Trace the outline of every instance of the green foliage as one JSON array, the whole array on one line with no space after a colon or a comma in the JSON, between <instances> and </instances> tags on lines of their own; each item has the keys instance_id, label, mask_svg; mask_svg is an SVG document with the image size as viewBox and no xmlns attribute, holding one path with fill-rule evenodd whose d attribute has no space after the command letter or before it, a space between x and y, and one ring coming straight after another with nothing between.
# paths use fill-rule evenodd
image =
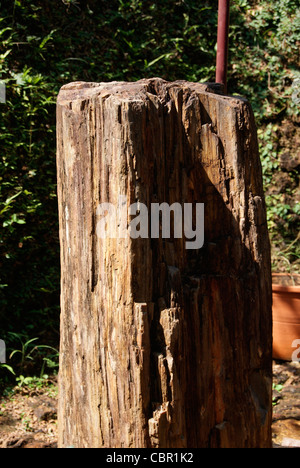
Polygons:
<instances>
[{"instance_id":1,"label":"green foliage","mask_svg":"<svg viewBox=\"0 0 300 468\"><path fill-rule=\"evenodd\" d=\"M275 396L273 393L272 403L273 407L277 405L278 404L281 397L280 394L282 391L284 387L285 386L281 384L277 384L273 383L272 388L274 392L275 389Z\"/></svg>"},{"instance_id":2,"label":"green foliage","mask_svg":"<svg viewBox=\"0 0 300 468\"><path fill-rule=\"evenodd\" d=\"M49 396L51 398L57 397L58 390L56 378L52 376L52 378L45 374L39 377L33 376L27 376L21 375L16 378L14 384L4 382L0 379L0 383L3 387L2 395L7 399L15 399L16 395L20 393L27 396L33 393L36 395L41 393L41 394ZM0 415L5 414L5 407L6 405L4 401L0 408ZM4 410L2 413L1 409Z\"/></svg>"},{"instance_id":3,"label":"green foliage","mask_svg":"<svg viewBox=\"0 0 300 468\"><path fill-rule=\"evenodd\" d=\"M56 186L55 100L60 87L70 81L136 80L146 77L159 76L168 80L214 81L217 32L217 0L150 0L77 0L0 0L0 79L7 84L7 103L0 106L0 328L2 335L12 331L26 335L25 343L32 336L38 336L42 344L57 347L59 332L59 251ZM275 252L283 252L289 263L297 261L297 243L293 243L299 230L299 203L296 198L299 182L297 170L285 170L291 183L280 188L276 177L282 170L280 158L285 149L281 136L284 121L289 120L299 132L299 99L300 95L299 48L300 15L299 0L285 0L278 2L267 0L235 0L231 6L229 93L246 96L252 104L259 129L259 140L266 191L270 232Z\"/></svg>"},{"instance_id":4,"label":"green foliage","mask_svg":"<svg viewBox=\"0 0 300 468\"><path fill-rule=\"evenodd\" d=\"M286 0L279 2L266 0L249 2L235 1L232 9L231 43L230 52L232 67L231 80L232 86L237 86L242 94L250 98L258 123L267 122L276 120L285 113L290 116L299 115L300 108L291 98L293 91L293 83L299 76L299 48L300 12L298 0Z\"/></svg>"},{"instance_id":5,"label":"green foliage","mask_svg":"<svg viewBox=\"0 0 300 468\"><path fill-rule=\"evenodd\" d=\"M43 362L41 372L40 371L41 377L44 373L45 367L47 366L53 370L57 367L57 363L53 360L58 358L58 351L54 348L50 346L46 345L38 345L34 343L40 339L38 338L34 338L24 341L23 336L15 333L9 333L9 335L13 337L18 339L20 343L20 349L14 349L11 353L9 357L10 361L15 355L20 355L20 359L18 363L19 372L22 374L28 365L29 361L37 362L37 355L39 355L40 359ZM47 355L44 355L44 351L48 351ZM50 349L51 353L48 352Z\"/></svg>"},{"instance_id":6,"label":"green foliage","mask_svg":"<svg viewBox=\"0 0 300 468\"><path fill-rule=\"evenodd\" d=\"M20 387L25 386L31 388L40 388L46 385L49 377L46 373L46 369L53 376L57 375L58 367L58 361L59 355L58 350L49 345L37 344L38 338L28 339L25 335L16 333L9 332L7 342L10 352L8 359L8 364L0 364L0 387L7 387L16 384Z\"/></svg>"},{"instance_id":7,"label":"green foliage","mask_svg":"<svg viewBox=\"0 0 300 468\"><path fill-rule=\"evenodd\" d=\"M31 377L29 376L25 377L22 375L16 378L16 380L19 388L26 386L30 388L35 388L39 389L43 388L43 387L45 383L48 379L48 375L44 375L40 378L36 377Z\"/></svg>"},{"instance_id":8,"label":"green foliage","mask_svg":"<svg viewBox=\"0 0 300 468\"><path fill-rule=\"evenodd\" d=\"M242 0L234 2L232 9L230 54L231 60L230 87L248 98L251 102L259 128L258 133L266 196L268 223L272 245L274 270L291 270L296 272L300 270L299 255L299 242L295 242L300 228L299 205L300 200L299 185L299 166L291 168L282 164L281 157L286 152L291 160L296 156L300 142L299 128L300 120L299 54L300 16L299 0L285 0L278 2L266 0L246 2ZM284 138L288 125L294 129Z\"/></svg>"},{"instance_id":9,"label":"green foliage","mask_svg":"<svg viewBox=\"0 0 300 468\"><path fill-rule=\"evenodd\" d=\"M12 374L15 375L15 373L12 367L6 364L0 364L0 371L2 368L2 370L4 369L8 371Z\"/></svg>"}]
</instances>

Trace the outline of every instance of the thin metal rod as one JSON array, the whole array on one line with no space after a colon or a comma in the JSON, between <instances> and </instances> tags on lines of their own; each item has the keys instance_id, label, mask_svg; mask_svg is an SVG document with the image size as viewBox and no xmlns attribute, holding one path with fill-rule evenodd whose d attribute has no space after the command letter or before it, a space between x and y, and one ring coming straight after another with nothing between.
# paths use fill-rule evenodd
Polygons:
<instances>
[{"instance_id":1,"label":"thin metal rod","mask_svg":"<svg viewBox=\"0 0 300 468\"><path fill-rule=\"evenodd\" d=\"M218 25L217 50L216 77L216 82L223 84L225 89L225 93L227 93L227 80L228 58L229 29L230 7L230 0L219 0Z\"/></svg>"}]
</instances>

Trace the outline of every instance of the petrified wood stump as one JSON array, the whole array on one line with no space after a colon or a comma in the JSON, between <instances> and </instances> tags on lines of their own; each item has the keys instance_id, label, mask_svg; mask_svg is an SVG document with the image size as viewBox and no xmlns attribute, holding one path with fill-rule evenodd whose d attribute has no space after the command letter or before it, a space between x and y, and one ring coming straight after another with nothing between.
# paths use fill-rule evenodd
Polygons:
<instances>
[{"instance_id":1,"label":"petrified wood stump","mask_svg":"<svg viewBox=\"0 0 300 468\"><path fill-rule=\"evenodd\" d=\"M272 330L270 252L255 124L250 105L243 99L217 94L213 86L179 81L170 84L158 78L131 83L74 83L63 87L58 98L57 116L58 144L58 186L61 248L61 346L59 388L59 447L136 447L185 448L208 447L269 447L271 443L271 424ZM171 232L169 238L133 237L101 237L99 207L103 202L118 206L121 195L124 204L140 203L150 208L153 203L205 204L204 246L197 249L187 249L186 239ZM125 219L126 229L133 218L129 211Z\"/></svg>"}]
</instances>

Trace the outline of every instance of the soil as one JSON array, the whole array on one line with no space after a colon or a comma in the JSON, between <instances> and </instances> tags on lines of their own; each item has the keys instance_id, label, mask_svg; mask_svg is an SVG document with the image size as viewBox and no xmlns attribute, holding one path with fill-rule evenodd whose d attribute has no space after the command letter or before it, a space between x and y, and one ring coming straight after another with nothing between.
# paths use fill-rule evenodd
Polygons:
<instances>
[{"instance_id":1,"label":"soil","mask_svg":"<svg viewBox=\"0 0 300 468\"><path fill-rule=\"evenodd\" d=\"M57 399L56 382L52 378L52 385L41 389L25 387L20 389L18 386L9 396L0 398L0 448L57 448ZM273 361L273 448L300 448L300 362Z\"/></svg>"},{"instance_id":2,"label":"soil","mask_svg":"<svg viewBox=\"0 0 300 468\"><path fill-rule=\"evenodd\" d=\"M8 396L0 398L0 448L57 448L57 382L55 377L48 380L48 385L41 388L32 388L29 386L20 388L16 387L10 392Z\"/></svg>"},{"instance_id":3,"label":"soil","mask_svg":"<svg viewBox=\"0 0 300 468\"><path fill-rule=\"evenodd\" d=\"M300 362L273 361L273 406L273 447L296 447L300 448Z\"/></svg>"},{"instance_id":4,"label":"soil","mask_svg":"<svg viewBox=\"0 0 300 468\"><path fill-rule=\"evenodd\" d=\"M277 274L275 272L272 276L272 282L274 285L287 286L300 286L300 276L299 274L295 274L291 275L286 273L281 273Z\"/></svg>"}]
</instances>

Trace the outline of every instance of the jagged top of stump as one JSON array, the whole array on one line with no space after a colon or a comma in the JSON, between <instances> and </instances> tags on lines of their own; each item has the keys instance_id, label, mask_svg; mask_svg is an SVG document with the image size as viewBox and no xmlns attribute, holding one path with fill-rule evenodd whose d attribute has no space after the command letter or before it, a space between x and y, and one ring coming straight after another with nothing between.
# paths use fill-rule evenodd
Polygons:
<instances>
[{"instance_id":1,"label":"jagged top of stump","mask_svg":"<svg viewBox=\"0 0 300 468\"><path fill-rule=\"evenodd\" d=\"M111 96L118 96L123 100L136 100L138 99L145 100L146 96L153 95L158 97L162 102L168 100L168 95L170 90L176 88L184 90L187 89L190 91L203 94L208 93L218 95L219 98L228 100L232 104L236 104L241 101L246 101L244 98L238 97L225 96L223 92L223 85L216 83L197 83L181 80L170 82L164 80L160 78L151 78L149 79L144 79L134 82L121 82L116 81L95 83L91 82L75 82L67 84L62 87L58 96L58 104L63 105L71 101L84 100L98 96L103 98L107 98Z\"/></svg>"}]
</instances>

